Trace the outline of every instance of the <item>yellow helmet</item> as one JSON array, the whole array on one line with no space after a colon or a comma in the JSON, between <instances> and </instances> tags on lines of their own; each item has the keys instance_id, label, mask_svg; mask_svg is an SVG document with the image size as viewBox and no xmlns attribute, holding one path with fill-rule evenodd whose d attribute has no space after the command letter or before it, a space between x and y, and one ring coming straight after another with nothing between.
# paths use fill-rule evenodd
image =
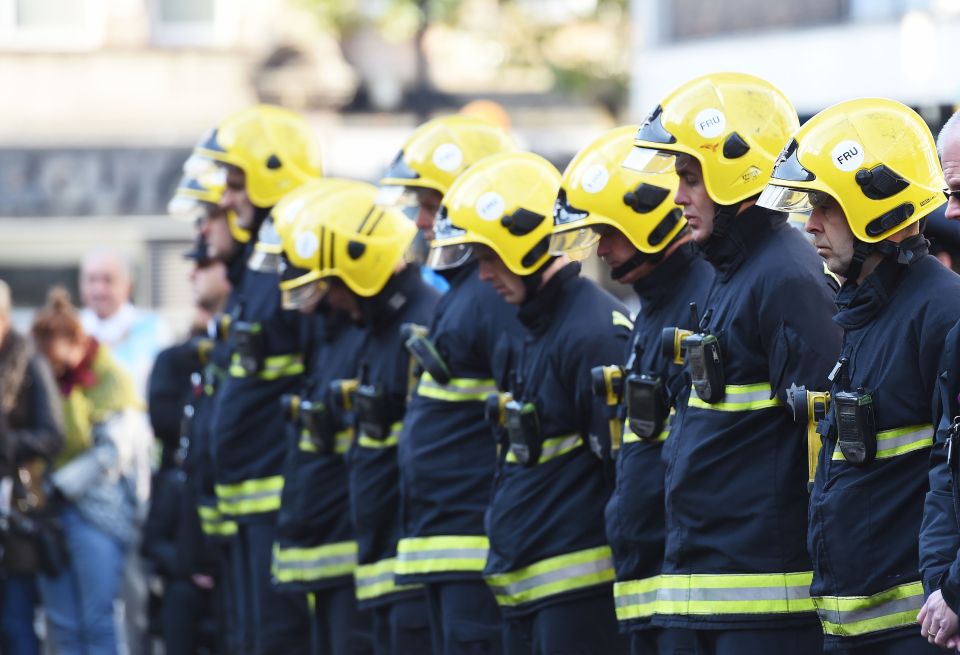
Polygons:
<instances>
[{"instance_id":1,"label":"yellow helmet","mask_svg":"<svg viewBox=\"0 0 960 655\"><path fill-rule=\"evenodd\" d=\"M549 253L556 255L567 253L580 259L600 237L590 226L605 225L612 226L624 234L641 253L654 254L663 251L686 224L682 211L673 201L678 185L677 174L672 171L660 174L638 173L623 167L622 163L633 148L633 138L638 126L623 126L607 132L579 152L566 168L554 210L554 224Z\"/></svg>"},{"instance_id":2,"label":"yellow helmet","mask_svg":"<svg viewBox=\"0 0 960 655\"><path fill-rule=\"evenodd\" d=\"M510 135L504 130L490 122L462 115L450 115L431 120L419 126L408 139L379 183L381 187L409 187L433 189L444 196L455 179L470 166L483 158L496 153L516 150L516 146Z\"/></svg>"},{"instance_id":3,"label":"yellow helmet","mask_svg":"<svg viewBox=\"0 0 960 655\"><path fill-rule=\"evenodd\" d=\"M771 180L758 201L760 205L776 210L809 213L817 203L816 192L829 195L839 204L855 237L865 243L876 243L909 225L915 223L945 202L943 176L933 137L923 119L910 108L896 101L882 98L864 98L840 103L823 110L808 121L786 145L776 163Z\"/></svg>"},{"instance_id":4,"label":"yellow helmet","mask_svg":"<svg viewBox=\"0 0 960 655\"><path fill-rule=\"evenodd\" d=\"M196 153L206 156L219 162L235 166L243 170L246 176L246 190L252 204L261 208L271 208L286 194L304 182L322 176L321 154L318 141L311 127L299 114L277 106L261 104L245 109L229 117L207 135L195 149Z\"/></svg>"},{"instance_id":5,"label":"yellow helmet","mask_svg":"<svg viewBox=\"0 0 960 655\"><path fill-rule=\"evenodd\" d=\"M184 163L182 176L173 197L168 204L168 212L176 219L194 222L207 217L211 207L218 205L225 188L225 171L214 160L193 153ZM239 226L235 212L227 211L227 220L233 240L243 244L247 243L251 236L249 231Z\"/></svg>"},{"instance_id":6,"label":"yellow helmet","mask_svg":"<svg viewBox=\"0 0 960 655\"><path fill-rule=\"evenodd\" d=\"M496 252L510 271L521 276L534 274L549 258L548 247L552 224L551 217L561 178L555 167L542 157L531 153L515 152L493 155L476 164L454 182L446 195L438 217L435 237L427 265L439 271L462 265L472 254L471 244L486 245Z\"/></svg>"},{"instance_id":7,"label":"yellow helmet","mask_svg":"<svg viewBox=\"0 0 960 655\"><path fill-rule=\"evenodd\" d=\"M397 210L378 207L375 203L377 187L363 182L344 180L330 180L331 184L317 187L315 191L292 199L290 205L279 206L282 214L291 214L292 225L282 230L283 250L290 266L299 270L299 274L284 273L281 285L282 291L291 292L301 287L316 287L316 282L323 283L330 278L338 278L357 296L370 297L380 292L403 259L416 233L416 227Z\"/></svg>"},{"instance_id":8,"label":"yellow helmet","mask_svg":"<svg viewBox=\"0 0 960 655\"><path fill-rule=\"evenodd\" d=\"M635 149L624 163L626 167L645 172L662 172L674 168L674 158L679 154L686 154L698 160L702 166L704 183L711 200L720 205L733 205L760 193L766 183L777 154L799 125L797 114L790 102L780 90L765 80L742 73L716 73L697 78L682 85L665 98L642 123L635 138Z\"/></svg>"}]
</instances>

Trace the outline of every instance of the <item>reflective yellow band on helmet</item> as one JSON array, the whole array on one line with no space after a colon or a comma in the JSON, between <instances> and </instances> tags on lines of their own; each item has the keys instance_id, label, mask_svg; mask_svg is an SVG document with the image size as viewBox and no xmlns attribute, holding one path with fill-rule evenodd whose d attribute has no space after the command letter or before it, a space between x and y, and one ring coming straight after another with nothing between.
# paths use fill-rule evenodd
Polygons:
<instances>
[{"instance_id":1,"label":"reflective yellow band on helmet","mask_svg":"<svg viewBox=\"0 0 960 655\"><path fill-rule=\"evenodd\" d=\"M812 612L815 608L809 594L812 572L762 574L714 574L662 575L642 580L622 582L615 586L615 597L618 619L639 618L654 615L724 615L765 614Z\"/></svg>"},{"instance_id":2,"label":"reflective yellow band on helmet","mask_svg":"<svg viewBox=\"0 0 960 655\"><path fill-rule=\"evenodd\" d=\"M423 585L395 585L394 571L396 564L395 558L388 558L369 565L358 565L355 571L356 598L360 601L375 599L393 593L418 589Z\"/></svg>"},{"instance_id":3,"label":"reflective yellow band on helmet","mask_svg":"<svg viewBox=\"0 0 960 655\"><path fill-rule=\"evenodd\" d=\"M837 597L813 597L825 633L838 636L856 636L879 631L908 626L916 626L916 617L924 602L924 590L920 581L897 586L871 596Z\"/></svg>"},{"instance_id":4,"label":"reflective yellow band on helmet","mask_svg":"<svg viewBox=\"0 0 960 655\"><path fill-rule=\"evenodd\" d=\"M541 451L538 463L541 464L566 454L583 445L582 438L579 434L573 434L545 439L542 444ZM506 463L515 464L519 463L512 451L508 451L506 458Z\"/></svg>"},{"instance_id":5,"label":"reflective yellow band on helmet","mask_svg":"<svg viewBox=\"0 0 960 655\"><path fill-rule=\"evenodd\" d=\"M525 568L507 573L486 576L486 580L500 605L513 606L535 601L551 596L589 587L612 582L614 578L612 553L608 545L558 556L543 560Z\"/></svg>"},{"instance_id":6,"label":"reflective yellow band on helmet","mask_svg":"<svg viewBox=\"0 0 960 655\"><path fill-rule=\"evenodd\" d=\"M283 477L279 475L261 479L249 480L235 484L224 485L218 484L215 488L218 499L218 509L222 514L231 515L243 515L277 511L280 507L281 494L284 482Z\"/></svg>"},{"instance_id":7,"label":"reflective yellow band on helmet","mask_svg":"<svg viewBox=\"0 0 960 655\"><path fill-rule=\"evenodd\" d=\"M402 420L392 424L390 433L386 438L382 440L371 437L365 434L361 433L358 439L358 445L363 448L378 449L393 447L397 446L399 437L403 427Z\"/></svg>"},{"instance_id":8,"label":"reflective yellow band on helmet","mask_svg":"<svg viewBox=\"0 0 960 655\"><path fill-rule=\"evenodd\" d=\"M782 405L778 397L771 398L772 388L768 382L743 385L726 385L724 399L720 402L711 404L702 400L697 396L696 391L692 388L688 402L688 407L721 411L735 412L765 409Z\"/></svg>"},{"instance_id":9,"label":"reflective yellow band on helmet","mask_svg":"<svg viewBox=\"0 0 960 655\"><path fill-rule=\"evenodd\" d=\"M882 431L876 434L877 446L876 459L886 459L918 450L931 447L933 443L934 429L931 424L923 424ZM832 454L832 460L838 461L845 459L839 447L839 442Z\"/></svg>"},{"instance_id":10,"label":"reflective yellow band on helmet","mask_svg":"<svg viewBox=\"0 0 960 655\"><path fill-rule=\"evenodd\" d=\"M427 398L453 402L462 402L473 401L484 402L490 394L498 392L494 379L452 378L447 384L440 384L427 371L421 375L416 391L417 395Z\"/></svg>"},{"instance_id":11,"label":"reflective yellow band on helmet","mask_svg":"<svg viewBox=\"0 0 960 655\"><path fill-rule=\"evenodd\" d=\"M282 583L311 581L320 579L333 578L353 574L357 566L358 545L355 541L327 544L309 548L283 548L274 543L271 571L274 580Z\"/></svg>"},{"instance_id":12,"label":"reflective yellow band on helmet","mask_svg":"<svg viewBox=\"0 0 960 655\"><path fill-rule=\"evenodd\" d=\"M305 370L301 354L288 354L268 357L264 359L263 367L255 376L261 379L268 381L290 376L302 374ZM240 364L240 355L234 352L229 370L231 376L239 378L249 377L246 371Z\"/></svg>"},{"instance_id":13,"label":"reflective yellow band on helmet","mask_svg":"<svg viewBox=\"0 0 960 655\"><path fill-rule=\"evenodd\" d=\"M632 330L634 326L633 322L624 314L616 310L612 310L612 324L615 326L621 326L627 328L628 330Z\"/></svg>"},{"instance_id":14,"label":"reflective yellow band on helmet","mask_svg":"<svg viewBox=\"0 0 960 655\"><path fill-rule=\"evenodd\" d=\"M622 442L625 444L629 443L646 442L650 443L667 441L666 440L669 434L670 424L669 418L664 424L664 426L660 433L654 438L642 438L633 433L629 424L629 420L624 422L624 432Z\"/></svg>"},{"instance_id":15,"label":"reflective yellow band on helmet","mask_svg":"<svg viewBox=\"0 0 960 655\"><path fill-rule=\"evenodd\" d=\"M398 575L406 575L462 571L481 572L485 566L489 548L489 542L486 536L432 536L402 539L398 543L395 573Z\"/></svg>"},{"instance_id":16,"label":"reflective yellow band on helmet","mask_svg":"<svg viewBox=\"0 0 960 655\"><path fill-rule=\"evenodd\" d=\"M345 454L349 449L353 439L353 429L349 428L337 432L334 436L334 450L335 454L340 455ZM301 433L298 443L299 450L309 453L317 453L318 449L308 431L304 430Z\"/></svg>"},{"instance_id":17,"label":"reflective yellow band on helmet","mask_svg":"<svg viewBox=\"0 0 960 655\"><path fill-rule=\"evenodd\" d=\"M205 505L197 505L197 510L202 530L205 535L215 537L227 537L235 535L237 531L237 525L234 521L224 518L216 507Z\"/></svg>"}]
</instances>

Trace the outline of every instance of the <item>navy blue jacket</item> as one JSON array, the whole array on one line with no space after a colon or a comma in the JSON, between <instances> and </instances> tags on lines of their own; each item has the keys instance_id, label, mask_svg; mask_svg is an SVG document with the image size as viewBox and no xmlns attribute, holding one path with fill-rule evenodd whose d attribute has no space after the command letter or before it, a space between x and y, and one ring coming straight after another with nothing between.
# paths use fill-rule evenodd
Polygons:
<instances>
[{"instance_id":1,"label":"navy blue jacket","mask_svg":"<svg viewBox=\"0 0 960 655\"><path fill-rule=\"evenodd\" d=\"M937 371L946 333L960 317L960 278L927 253L927 243L921 236L906 240L901 247L913 256L909 265L898 263L895 257L886 257L860 285L847 280L837 298L836 323L845 330L841 355L850 361L834 378L831 392L862 390L873 398L877 435L875 460L861 467L845 461L837 446L835 401L828 418L811 499L808 544L814 565L814 579L811 587L826 634L826 649L851 648L916 634L916 616L923 603L917 546L927 485L928 462L933 433L932 419Z\"/></svg>"},{"instance_id":2,"label":"navy blue jacket","mask_svg":"<svg viewBox=\"0 0 960 655\"><path fill-rule=\"evenodd\" d=\"M399 587L394 582L396 548L400 533L400 508L399 475L396 447L402 427L407 396L411 390L411 359L405 348L400 326L405 323L428 324L432 318L439 294L423 282L418 266L410 265L392 278L377 297L362 302L368 322L365 342L362 346L355 377L363 384L376 387L386 400L391 427L390 434L380 441L360 430L359 415L355 427L356 438L347 455L351 515L358 545L358 566L356 574L357 598L361 608L390 603L410 593L423 593L419 588Z\"/></svg>"},{"instance_id":3,"label":"navy blue jacket","mask_svg":"<svg viewBox=\"0 0 960 655\"><path fill-rule=\"evenodd\" d=\"M491 547L484 574L506 616L524 614L580 596L610 594L614 576L612 554L606 540L603 511L613 485L609 461L610 438L608 417L600 401L592 395L591 368L621 361L632 326L621 303L587 279L579 277L580 264L572 263L557 271L539 291L521 307L518 317L528 331L514 358L512 392L515 400L535 405L544 442L538 463L530 467L513 461L507 449L503 451L485 524Z\"/></svg>"},{"instance_id":4,"label":"navy blue jacket","mask_svg":"<svg viewBox=\"0 0 960 655\"><path fill-rule=\"evenodd\" d=\"M812 389L822 388L839 352L840 330L832 321L835 289L823 263L801 233L789 226L784 215L754 206L730 219L721 235L718 230L702 247L717 276L700 315L709 313L704 327L719 340L725 379L725 396L711 405L691 391L686 407L680 407L665 446L666 542L662 577L646 594L658 625L682 627L741 628L816 624L816 617L809 593L812 566L806 550L807 502L806 425L796 424L783 402L786 389L793 383Z\"/></svg>"},{"instance_id":5,"label":"navy blue jacket","mask_svg":"<svg viewBox=\"0 0 960 655\"><path fill-rule=\"evenodd\" d=\"M229 338L231 357L228 373L215 397L211 429L216 441L216 488L220 511L240 521L272 521L279 506L283 483L282 470L287 445L283 415L279 410L281 395L297 392L302 384L303 360L300 352L299 313L281 308L278 274L255 271L248 268L234 287L229 302L232 319ZM261 371L250 374L239 365L237 350L237 322L249 323L260 333L264 360ZM253 253L252 242L243 250L246 260Z\"/></svg>"},{"instance_id":6,"label":"navy blue jacket","mask_svg":"<svg viewBox=\"0 0 960 655\"><path fill-rule=\"evenodd\" d=\"M272 576L275 587L285 591L307 591L353 584L353 574L356 567L357 547L349 517L349 498L346 467L343 456L349 447L352 437L351 429L337 418L333 452L320 452L310 437L288 422L288 442L284 470L284 485L277 522L277 534L273 556ZM302 349L306 357L306 369L301 398L323 403L333 415L340 415L328 390L332 381L352 377L365 334L363 329L351 323L345 315L337 313L318 313L306 318L304 323L307 333Z\"/></svg>"},{"instance_id":7,"label":"navy blue jacket","mask_svg":"<svg viewBox=\"0 0 960 655\"><path fill-rule=\"evenodd\" d=\"M634 591L660 573L664 547L664 500L662 450L669 428L666 423L661 437L644 441L625 428L623 442L617 457L616 487L606 507L606 532L614 557L617 583L614 588L618 618L632 628L649 626L649 608L634 602ZM630 373L645 374L659 378L664 386L670 409L685 405L690 391L690 379L684 368L662 354L661 337L663 328L676 327L691 329L689 303L694 302L701 308L714 277L713 268L698 254L692 244L683 244L651 273L633 284L641 303L625 357L628 363L633 352L638 351L632 370L624 370L624 377ZM621 405L620 415L625 416L625 406Z\"/></svg>"},{"instance_id":8,"label":"navy blue jacket","mask_svg":"<svg viewBox=\"0 0 960 655\"><path fill-rule=\"evenodd\" d=\"M486 395L497 392L497 380L505 380L511 339L518 339L523 330L516 318L516 309L504 302L492 287L479 279L475 262L458 268L449 278L450 288L440 300L428 334L450 371L451 378L445 385L424 374L407 406L398 449L403 519L397 560L398 582L407 583L437 580L480 579L487 558L488 544L482 520L489 500L496 461L496 447L492 431L483 414Z\"/></svg>"}]
</instances>

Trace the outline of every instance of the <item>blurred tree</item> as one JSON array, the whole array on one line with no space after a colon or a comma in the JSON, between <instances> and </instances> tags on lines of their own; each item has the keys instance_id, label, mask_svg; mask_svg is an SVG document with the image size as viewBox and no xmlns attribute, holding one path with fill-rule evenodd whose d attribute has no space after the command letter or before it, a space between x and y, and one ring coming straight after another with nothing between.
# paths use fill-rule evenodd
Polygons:
<instances>
[{"instance_id":1,"label":"blurred tree","mask_svg":"<svg viewBox=\"0 0 960 655\"><path fill-rule=\"evenodd\" d=\"M503 68L547 69L552 76L554 92L574 97L581 102L599 104L615 115L624 106L628 76L630 23L628 12L629 0L292 0L315 14L325 29L333 31L343 42L358 32L373 27L384 41L395 43L406 42L414 44L417 60L417 74L407 96L412 108L423 114L444 101L442 94L437 94L430 83L430 64L423 46L424 38L433 25L442 25L450 30L478 35L501 46L504 55L499 65ZM478 93L498 90L477 88Z\"/></svg>"}]
</instances>

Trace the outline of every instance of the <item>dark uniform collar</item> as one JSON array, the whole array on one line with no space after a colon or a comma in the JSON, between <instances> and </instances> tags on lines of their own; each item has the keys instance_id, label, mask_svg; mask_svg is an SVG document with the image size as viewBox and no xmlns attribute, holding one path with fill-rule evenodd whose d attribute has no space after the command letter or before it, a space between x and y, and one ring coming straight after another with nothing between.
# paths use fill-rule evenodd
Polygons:
<instances>
[{"instance_id":1,"label":"dark uniform collar","mask_svg":"<svg viewBox=\"0 0 960 655\"><path fill-rule=\"evenodd\" d=\"M233 288L238 288L242 280L247 267L246 266L247 261L253 250L253 243L246 244L238 244L231 257L225 262L227 267L227 277Z\"/></svg>"},{"instance_id":2,"label":"dark uniform collar","mask_svg":"<svg viewBox=\"0 0 960 655\"><path fill-rule=\"evenodd\" d=\"M421 274L419 265L411 263L398 273L392 275L381 292L370 298L358 298L361 311L361 324L369 326L378 327L391 324L404 308L416 292L417 287L421 285Z\"/></svg>"},{"instance_id":3,"label":"dark uniform collar","mask_svg":"<svg viewBox=\"0 0 960 655\"><path fill-rule=\"evenodd\" d=\"M835 300L838 311L833 318L834 322L846 330L856 329L862 327L874 319L888 303L910 267L928 253L929 244L921 234L906 239L898 245L887 249L887 253L874 270L858 285L854 279L848 279L841 287Z\"/></svg>"},{"instance_id":4,"label":"dark uniform collar","mask_svg":"<svg viewBox=\"0 0 960 655\"><path fill-rule=\"evenodd\" d=\"M727 281L750 256L760 242L776 228L786 223L786 214L753 205L740 214L722 222L722 227L715 225L714 232L706 242L698 246L705 258L715 269L721 281Z\"/></svg>"},{"instance_id":5,"label":"dark uniform collar","mask_svg":"<svg viewBox=\"0 0 960 655\"><path fill-rule=\"evenodd\" d=\"M477 275L478 263L476 259L471 260L456 268L437 271L437 273L449 282L452 287L459 286L473 275Z\"/></svg>"},{"instance_id":6,"label":"dark uniform collar","mask_svg":"<svg viewBox=\"0 0 960 655\"><path fill-rule=\"evenodd\" d=\"M680 245L675 251L668 256L648 275L635 281L632 285L641 302L641 311L647 311L660 305L673 291L683 278L683 273L697 257L692 241Z\"/></svg>"},{"instance_id":7,"label":"dark uniform collar","mask_svg":"<svg viewBox=\"0 0 960 655\"><path fill-rule=\"evenodd\" d=\"M518 313L518 319L532 333L539 336L546 332L552 322L553 316L558 306L558 301L568 281L578 276L582 267L579 262L571 262L559 270L534 294L528 297L520 307Z\"/></svg>"}]
</instances>

